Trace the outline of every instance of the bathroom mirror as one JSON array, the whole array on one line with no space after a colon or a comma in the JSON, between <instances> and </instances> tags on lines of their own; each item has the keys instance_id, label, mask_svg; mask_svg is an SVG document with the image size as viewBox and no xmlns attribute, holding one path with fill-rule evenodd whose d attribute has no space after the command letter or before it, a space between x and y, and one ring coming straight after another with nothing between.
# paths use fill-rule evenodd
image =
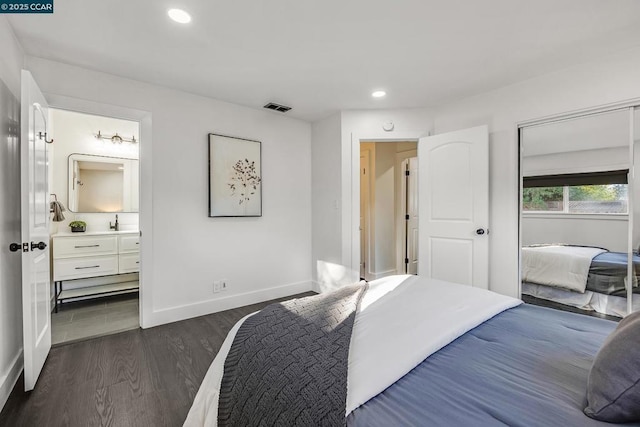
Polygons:
<instances>
[{"instance_id":1,"label":"bathroom mirror","mask_svg":"<svg viewBox=\"0 0 640 427\"><path fill-rule=\"evenodd\" d=\"M69 210L73 212L91 213L138 212L139 208L139 169L138 160L133 159L99 156L75 153L68 157L68 202Z\"/></svg>"}]
</instances>

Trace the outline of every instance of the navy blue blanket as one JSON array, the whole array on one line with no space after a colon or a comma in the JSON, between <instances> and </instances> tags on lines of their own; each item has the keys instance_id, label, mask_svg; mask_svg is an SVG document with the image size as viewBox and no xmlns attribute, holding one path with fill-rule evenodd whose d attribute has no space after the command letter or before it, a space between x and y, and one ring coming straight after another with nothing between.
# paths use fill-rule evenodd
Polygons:
<instances>
[{"instance_id":1,"label":"navy blue blanket","mask_svg":"<svg viewBox=\"0 0 640 427\"><path fill-rule=\"evenodd\" d=\"M428 358L385 391L352 412L347 419L348 426L560 426L565 427L576 426L612 425L590 419L581 411L586 405L587 377L594 357L607 335L615 328L616 322L524 304L500 314L467 333Z\"/></svg>"},{"instance_id":2,"label":"navy blue blanket","mask_svg":"<svg viewBox=\"0 0 640 427\"><path fill-rule=\"evenodd\" d=\"M625 279L627 275L628 253L612 252L605 252L594 257L591 263L586 285L586 289L595 292L617 296L626 297ZM634 270L637 277L640 273L640 256L634 254L633 258ZM640 287L633 288L633 293L640 293Z\"/></svg>"}]
</instances>

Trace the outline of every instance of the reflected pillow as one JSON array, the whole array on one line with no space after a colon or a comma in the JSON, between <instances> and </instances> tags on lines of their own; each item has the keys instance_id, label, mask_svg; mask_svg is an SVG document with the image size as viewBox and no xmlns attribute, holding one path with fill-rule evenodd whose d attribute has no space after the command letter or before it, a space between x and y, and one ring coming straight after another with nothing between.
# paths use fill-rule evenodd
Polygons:
<instances>
[{"instance_id":1,"label":"reflected pillow","mask_svg":"<svg viewBox=\"0 0 640 427\"><path fill-rule=\"evenodd\" d=\"M610 422L623 422L640 421L640 312L635 312L623 319L616 328L606 340L596 356L588 378L587 393L587 406L584 410L585 414L594 419Z\"/></svg>"}]
</instances>

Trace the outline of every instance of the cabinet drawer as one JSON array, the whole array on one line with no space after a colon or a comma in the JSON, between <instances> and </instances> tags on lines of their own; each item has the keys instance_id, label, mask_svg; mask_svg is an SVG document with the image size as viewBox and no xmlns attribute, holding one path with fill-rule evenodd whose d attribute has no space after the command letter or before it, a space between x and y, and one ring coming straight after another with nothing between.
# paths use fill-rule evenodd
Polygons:
<instances>
[{"instance_id":1,"label":"cabinet drawer","mask_svg":"<svg viewBox=\"0 0 640 427\"><path fill-rule=\"evenodd\" d=\"M104 256L86 257L63 259L58 259L54 260L54 281L59 281L118 274L118 255L112 255L110 256Z\"/></svg>"},{"instance_id":2,"label":"cabinet drawer","mask_svg":"<svg viewBox=\"0 0 640 427\"><path fill-rule=\"evenodd\" d=\"M70 237L54 238L54 259L98 255L117 254L117 236L79 236L77 237Z\"/></svg>"},{"instance_id":3,"label":"cabinet drawer","mask_svg":"<svg viewBox=\"0 0 640 427\"><path fill-rule=\"evenodd\" d=\"M119 253L139 252L139 235L124 235L119 237Z\"/></svg>"},{"instance_id":4,"label":"cabinet drawer","mask_svg":"<svg viewBox=\"0 0 640 427\"><path fill-rule=\"evenodd\" d=\"M119 273L121 274L126 273L130 273L139 272L139 268L140 258L139 253L133 253L131 254L123 254L119 255Z\"/></svg>"}]
</instances>

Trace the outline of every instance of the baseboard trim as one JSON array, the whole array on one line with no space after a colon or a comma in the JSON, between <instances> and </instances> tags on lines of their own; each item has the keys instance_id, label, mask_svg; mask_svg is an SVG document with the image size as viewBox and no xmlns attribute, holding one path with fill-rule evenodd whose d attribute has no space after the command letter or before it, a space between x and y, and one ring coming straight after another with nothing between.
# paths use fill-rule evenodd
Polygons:
<instances>
[{"instance_id":1,"label":"baseboard trim","mask_svg":"<svg viewBox=\"0 0 640 427\"><path fill-rule=\"evenodd\" d=\"M235 295L189 304L157 310L153 311L150 317L142 328L148 328L174 322L232 309L278 298L282 298L288 296L313 290L313 286L311 281L303 281Z\"/></svg>"},{"instance_id":2,"label":"baseboard trim","mask_svg":"<svg viewBox=\"0 0 640 427\"><path fill-rule=\"evenodd\" d=\"M314 292L318 293L322 293L321 287L320 283L316 281L312 281L311 284L311 290Z\"/></svg>"},{"instance_id":3,"label":"baseboard trim","mask_svg":"<svg viewBox=\"0 0 640 427\"><path fill-rule=\"evenodd\" d=\"M393 270L389 270L380 272L370 273L371 279L372 280L374 280L393 275L397 275L397 271L398 270L394 269Z\"/></svg>"},{"instance_id":4,"label":"baseboard trim","mask_svg":"<svg viewBox=\"0 0 640 427\"><path fill-rule=\"evenodd\" d=\"M15 357L12 361L10 366L6 373L0 378L0 411L2 410L18 380L23 369L23 352L21 348Z\"/></svg>"}]
</instances>

